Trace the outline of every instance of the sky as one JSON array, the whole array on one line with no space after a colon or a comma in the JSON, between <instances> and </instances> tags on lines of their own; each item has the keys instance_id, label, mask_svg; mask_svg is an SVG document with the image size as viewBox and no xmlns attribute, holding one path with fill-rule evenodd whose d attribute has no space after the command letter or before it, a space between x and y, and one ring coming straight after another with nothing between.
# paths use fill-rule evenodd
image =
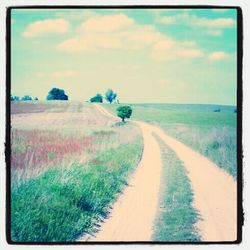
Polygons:
<instances>
[{"instance_id":1,"label":"sky","mask_svg":"<svg viewBox=\"0 0 250 250\"><path fill-rule=\"evenodd\" d=\"M21 96L30 95L44 101L50 89L56 87L64 89L70 100L86 101L97 93L104 94L109 87L116 92L120 101L126 103L196 103L236 105L237 71L237 13L235 9L12 9L11 14L11 94Z\"/></svg>"}]
</instances>

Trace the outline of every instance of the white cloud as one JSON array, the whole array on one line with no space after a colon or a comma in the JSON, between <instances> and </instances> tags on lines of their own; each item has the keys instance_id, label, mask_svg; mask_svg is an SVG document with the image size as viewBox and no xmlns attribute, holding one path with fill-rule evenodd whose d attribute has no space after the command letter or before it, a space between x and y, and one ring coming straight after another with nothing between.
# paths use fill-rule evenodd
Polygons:
<instances>
[{"instance_id":1,"label":"white cloud","mask_svg":"<svg viewBox=\"0 0 250 250\"><path fill-rule=\"evenodd\" d=\"M175 15L176 16L165 16L157 17L156 21L160 23L171 24L177 24L200 27L217 28L223 29L224 28L230 28L235 26L236 22L233 18L209 18L199 17L195 15L192 15L187 12L183 12L183 13Z\"/></svg>"},{"instance_id":2,"label":"white cloud","mask_svg":"<svg viewBox=\"0 0 250 250\"><path fill-rule=\"evenodd\" d=\"M74 20L78 21L80 20L82 21L86 19L92 17L97 16L99 15L95 12L89 9L83 9L82 11L78 10L76 10L70 9L72 10L63 11L55 12L55 14L54 16L58 18L62 18L68 20Z\"/></svg>"},{"instance_id":3,"label":"white cloud","mask_svg":"<svg viewBox=\"0 0 250 250\"><path fill-rule=\"evenodd\" d=\"M214 19L202 18L198 18L196 24L199 26L213 28L224 28L233 27L236 23L234 19L232 18L218 18Z\"/></svg>"},{"instance_id":4,"label":"white cloud","mask_svg":"<svg viewBox=\"0 0 250 250\"><path fill-rule=\"evenodd\" d=\"M216 29L210 29L206 31L207 34L213 36L221 36L223 34L222 30Z\"/></svg>"},{"instance_id":5,"label":"white cloud","mask_svg":"<svg viewBox=\"0 0 250 250\"><path fill-rule=\"evenodd\" d=\"M229 10L227 9L222 9L218 8L220 9L212 9L213 12L222 13L227 12Z\"/></svg>"},{"instance_id":6,"label":"white cloud","mask_svg":"<svg viewBox=\"0 0 250 250\"><path fill-rule=\"evenodd\" d=\"M210 53L208 56L208 57L210 60L215 61L225 59L229 57L230 56L226 53L222 51L217 51Z\"/></svg>"},{"instance_id":7,"label":"white cloud","mask_svg":"<svg viewBox=\"0 0 250 250\"><path fill-rule=\"evenodd\" d=\"M128 50L130 49L135 50L142 49L153 44L155 42L159 40L163 35L159 32L151 25L139 25L132 19L123 14L115 14L113 15L91 18L82 24L80 29L81 31L71 38L59 44L57 48L66 52L77 52L96 51L104 49L117 49Z\"/></svg>"},{"instance_id":8,"label":"white cloud","mask_svg":"<svg viewBox=\"0 0 250 250\"><path fill-rule=\"evenodd\" d=\"M91 52L100 50L105 49L123 49L123 43L120 37L116 37L115 35L111 35L103 34L105 35L99 34L85 34L81 36L78 35L63 42L57 46L58 49L67 52Z\"/></svg>"},{"instance_id":9,"label":"white cloud","mask_svg":"<svg viewBox=\"0 0 250 250\"><path fill-rule=\"evenodd\" d=\"M167 50L171 48L175 45L175 42L169 39L163 39L165 40L161 40L154 44L153 49L157 51L162 51Z\"/></svg>"},{"instance_id":10,"label":"white cloud","mask_svg":"<svg viewBox=\"0 0 250 250\"><path fill-rule=\"evenodd\" d=\"M172 24L176 22L176 18L173 16L164 16L158 19L159 24L160 23L167 24Z\"/></svg>"},{"instance_id":11,"label":"white cloud","mask_svg":"<svg viewBox=\"0 0 250 250\"><path fill-rule=\"evenodd\" d=\"M62 34L66 33L69 29L69 24L66 20L62 19L45 19L47 20L37 21L36 21L28 25L28 26L24 32L21 34L25 37L37 37L42 36L48 34Z\"/></svg>"},{"instance_id":12,"label":"white cloud","mask_svg":"<svg viewBox=\"0 0 250 250\"><path fill-rule=\"evenodd\" d=\"M114 15L107 15L105 16L93 17L89 19L81 25L81 29L84 31L97 32L111 32L125 28L134 24L134 20L130 18L123 14L116 14Z\"/></svg>"},{"instance_id":13,"label":"white cloud","mask_svg":"<svg viewBox=\"0 0 250 250\"><path fill-rule=\"evenodd\" d=\"M183 58L195 58L202 57L203 53L197 46L195 42L191 41L184 41L180 42L171 38L155 29L155 27L148 25L137 24L132 18L130 18L123 14L115 14L111 15L91 18L81 24L80 32L79 32L74 36L57 45L57 49L70 53L77 52L97 52L104 49L117 50L139 50L146 49L153 57L153 58L162 60L182 57Z\"/></svg>"},{"instance_id":14,"label":"white cloud","mask_svg":"<svg viewBox=\"0 0 250 250\"><path fill-rule=\"evenodd\" d=\"M203 57L204 54L203 53L200 49L179 49L181 50L177 51L177 54L182 57L189 58L198 58Z\"/></svg>"},{"instance_id":15,"label":"white cloud","mask_svg":"<svg viewBox=\"0 0 250 250\"><path fill-rule=\"evenodd\" d=\"M202 50L198 48L195 42L191 41L181 41L183 42L166 39L160 41L153 46L152 57L158 60L165 60L183 58L190 58L188 59L196 58L200 58L204 56L204 54Z\"/></svg>"},{"instance_id":16,"label":"white cloud","mask_svg":"<svg viewBox=\"0 0 250 250\"><path fill-rule=\"evenodd\" d=\"M63 71L56 71L52 73L52 76L56 78L65 77L74 77L80 74L78 73L80 72L73 70L65 70Z\"/></svg>"}]
</instances>

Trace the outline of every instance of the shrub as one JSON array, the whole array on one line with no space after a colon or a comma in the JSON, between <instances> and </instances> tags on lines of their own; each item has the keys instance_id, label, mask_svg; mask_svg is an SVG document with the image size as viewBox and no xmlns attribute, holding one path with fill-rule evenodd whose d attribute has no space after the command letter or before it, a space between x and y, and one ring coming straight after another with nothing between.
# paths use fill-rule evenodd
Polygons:
<instances>
[{"instance_id":1,"label":"shrub","mask_svg":"<svg viewBox=\"0 0 250 250\"><path fill-rule=\"evenodd\" d=\"M130 118L130 117L132 113L132 108L129 106L121 106L117 108L117 116L121 118L123 122L125 122L125 118Z\"/></svg>"},{"instance_id":2,"label":"shrub","mask_svg":"<svg viewBox=\"0 0 250 250\"><path fill-rule=\"evenodd\" d=\"M96 96L92 97L90 100L90 102L95 102L102 103L103 102L103 98L101 94L96 94Z\"/></svg>"},{"instance_id":3,"label":"shrub","mask_svg":"<svg viewBox=\"0 0 250 250\"><path fill-rule=\"evenodd\" d=\"M215 112L220 112L221 110L222 109L218 108L213 111Z\"/></svg>"}]
</instances>

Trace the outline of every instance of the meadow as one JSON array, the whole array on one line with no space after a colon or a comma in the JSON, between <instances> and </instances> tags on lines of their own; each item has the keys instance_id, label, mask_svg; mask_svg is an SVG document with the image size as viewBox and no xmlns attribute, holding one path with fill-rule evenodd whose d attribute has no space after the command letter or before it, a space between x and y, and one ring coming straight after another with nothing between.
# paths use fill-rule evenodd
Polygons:
<instances>
[{"instance_id":1,"label":"meadow","mask_svg":"<svg viewBox=\"0 0 250 250\"><path fill-rule=\"evenodd\" d=\"M140 160L143 148L143 144L140 129L134 124L129 122L123 123L101 114L94 106L88 103L56 101L40 102L12 102L11 107L11 235L12 241L23 242L69 242L74 241L85 235L93 235L98 229L103 220L108 216L111 207L128 182L130 176ZM210 105L180 105L158 104L130 104L133 110L132 119L144 121L162 128L166 132L212 160L235 178L237 174L236 149L236 114L233 107L223 106L220 112L213 112L219 107ZM192 189L185 168L174 152L165 145L160 139L156 137L160 146L163 163L160 195L158 211L155 220L152 240L172 242L181 241L185 242L201 241L195 225L199 219L199 215L192 205L193 199ZM102 104L114 114L118 105L114 104Z\"/></svg>"},{"instance_id":2,"label":"meadow","mask_svg":"<svg viewBox=\"0 0 250 250\"><path fill-rule=\"evenodd\" d=\"M130 175L139 162L142 152L142 140L139 128L129 123L122 125L100 114L92 105L87 103L55 101L45 102L38 102L12 102L11 107L11 233L11 240L18 242L57 242L74 241L85 234L93 234L98 228L101 222L108 214L111 206L126 185Z\"/></svg>"},{"instance_id":3,"label":"meadow","mask_svg":"<svg viewBox=\"0 0 250 250\"><path fill-rule=\"evenodd\" d=\"M225 106L221 107L221 112L213 112L218 109L218 105L194 105L162 104L130 104L133 110L132 119L137 120L144 121L162 128L166 133L176 138L200 153L209 158L235 178L237 178L237 161L236 138L236 119L235 107ZM199 213L193 208L193 193L186 169L173 151L169 148L157 137L161 149L162 157L162 173L160 193L158 209L154 224L153 233L153 240L157 241L174 242L193 242L202 240L195 225L200 220ZM115 114L118 105L110 105L106 104L105 107Z\"/></svg>"},{"instance_id":4,"label":"meadow","mask_svg":"<svg viewBox=\"0 0 250 250\"><path fill-rule=\"evenodd\" d=\"M170 135L176 138L200 153L210 159L236 179L237 177L237 137L236 133L237 119L237 115L235 112L235 107L231 106L205 105L155 104L130 104L133 110L132 119L144 121L160 127ZM105 105L110 111L115 112L117 105ZM221 108L220 112L213 112Z\"/></svg>"}]
</instances>

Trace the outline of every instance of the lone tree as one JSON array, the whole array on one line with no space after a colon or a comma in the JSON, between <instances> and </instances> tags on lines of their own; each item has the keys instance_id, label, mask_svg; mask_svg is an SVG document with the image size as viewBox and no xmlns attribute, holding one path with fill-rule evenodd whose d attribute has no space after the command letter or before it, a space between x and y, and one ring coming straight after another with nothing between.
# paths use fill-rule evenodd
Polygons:
<instances>
[{"instance_id":1,"label":"lone tree","mask_svg":"<svg viewBox=\"0 0 250 250\"><path fill-rule=\"evenodd\" d=\"M96 94L96 96L92 97L90 100L90 102L95 102L102 103L103 102L103 98L101 94Z\"/></svg>"},{"instance_id":2,"label":"lone tree","mask_svg":"<svg viewBox=\"0 0 250 250\"><path fill-rule=\"evenodd\" d=\"M106 93L105 92L105 97L106 99L110 104L116 99L117 95L117 94L112 91L114 90L108 89Z\"/></svg>"},{"instance_id":3,"label":"lone tree","mask_svg":"<svg viewBox=\"0 0 250 250\"><path fill-rule=\"evenodd\" d=\"M117 108L117 116L121 118L123 122L125 122L125 118L130 118L130 117L132 113L132 108L129 106L121 106Z\"/></svg>"},{"instance_id":4,"label":"lone tree","mask_svg":"<svg viewBox=\"0 0 250 250\"><path fill-rule=\"evenodd\" d=\"M56 88L52 88L48 93L47 100L68 100L68 96L65 93L63 89Z\"/></svg>"}]
</instances>

